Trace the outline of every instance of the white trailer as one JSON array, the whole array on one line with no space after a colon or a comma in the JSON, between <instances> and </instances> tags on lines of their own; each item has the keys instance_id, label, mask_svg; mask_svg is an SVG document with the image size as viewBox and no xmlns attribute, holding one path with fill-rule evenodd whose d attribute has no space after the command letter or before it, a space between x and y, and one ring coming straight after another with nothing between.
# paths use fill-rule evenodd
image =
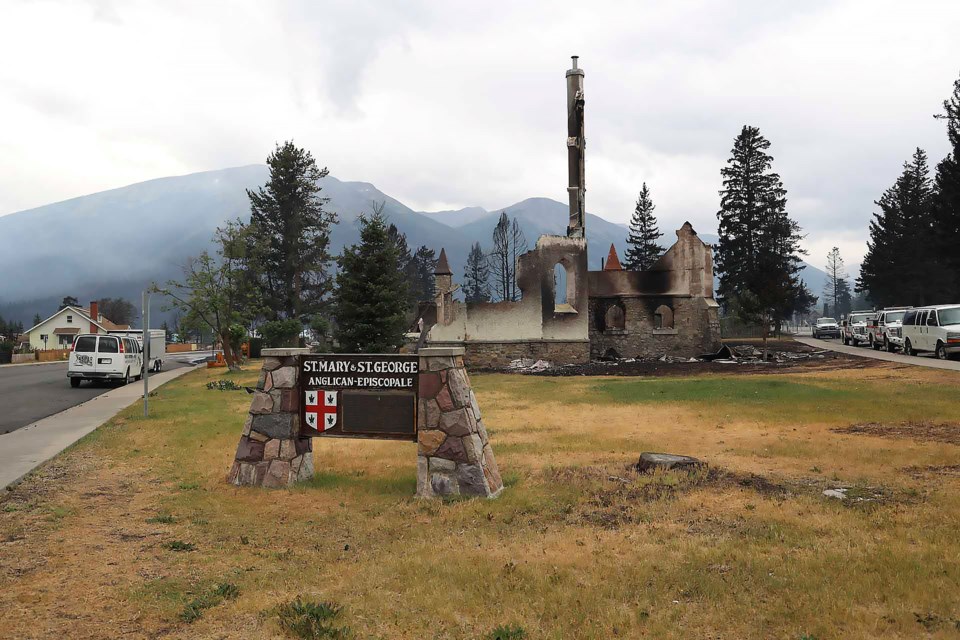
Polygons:
<instances>
[{"instance_id":1,"label":"white trailer","mask_svg":"<svg viewBox=\"0 0 960 640\"><path fill-rule=\"evenodd\" d=\"M150 329L149 334L150 338L148 348L145 349L143 343L143 330L118 330L110 331L109 334L121 335L136 339L140 345L142 350L146 351L143 359L151 372L158 372L162 370L164 356L165 358L166 333L163 329Z\"/></svg>"}]
</instances>

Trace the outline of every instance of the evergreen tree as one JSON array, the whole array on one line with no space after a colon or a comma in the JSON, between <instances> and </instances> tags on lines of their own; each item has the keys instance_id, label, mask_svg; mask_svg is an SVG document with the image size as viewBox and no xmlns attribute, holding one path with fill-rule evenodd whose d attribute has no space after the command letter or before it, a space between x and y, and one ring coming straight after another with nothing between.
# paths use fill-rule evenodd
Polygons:
<instances>
[{"instance_id":1,"label":"evergreen tree","mask_svg":"<svg viewBox=\"0 0 960 640\"><path fill-rule=\"evenodd\" d=\"M838 247L833 247L828 254L826 269L827 279L824 285L823 295L830 306L831 312L836 318L849 313L850 291L850 286L845 266Z\"/></svg>"},{"instance_id":2,"label":"evergreen tree","mask_svg":"<svg viewBox=\"0 0 960 640\"><path fill-rule=\"evenodd\" d=\"M779 323L791 313L800 290L797 275L800 269L799 227L786 212L786 192L778 175L772 171L772 157L765 152L771 146L756 127L744 126L736 140L727 166L722 169L721 209L718 213L720 237L716 253L716 262L720 277L719 293L733 312L743 321L760 324L763 328L765 358L768 329L772 323Z\"/></svg>"},{"instance_id":3,"label":"evergreen tree","mask_svg":"<svg viewBox=\"0 0 960 640\"><path fill-rule=\"evenodd\" d=\"M339 259L339 270L334 297L334 309L336 324L334 335L342 352L368 353L393 352L401 345L404 327L408 284L401 271L396 243L390 239L384 219L381 214L375 213L370 217L360 215L360 243L344 249Z\"/></svg>"},{"instance_id":4,"label":"evergreen tree","mask_svg":"<svg viewBox=\"0 0 960 640\"><path fill-rule=\"evenodd\" d=\"M472 246L467 259L465 269L463 289L466 302L470 303L489 302L491 295L489 280L490 274L489 262L478 241Z\"/></svg>"},{"instance_id":5,"label":"evergreen tree","mask_svg":"<svg viewBox=\"0 0 960 640\"><path fill-rule=\"evenodd\" d=\"M63 298L58 310L62 310L68 306L79 307L79 302L77 298L72 296L67 296Z\"/></svg>"},{"instance_id":6,"label":"evergreen tree","mask_svg":"<svg viewBox=\"0 0 960 640\"><path fill-rule=\"evenodd\" d=\"M437 265L437 258L434 251L425 246L420 246L414 254L413 259L413 276L411 287L416 302L427 301L432 301L436 295L434 271Z\"/></svg>"},{"instance_id":7,"label":"evergreen tree","mask_svg":"<svg viewBox=\"0 0 960 640\"><path fill-rule=\"evenodd\" d=\"M288 142L278 146L266 159L271 174L265 186L255 191L247 190L251 206L251 225L256 230L254 236L262 240L262 246L258 260L270 319L295 318L321 313L325 306L325 298L332 289L333 281L328 271L332 258L329 252L331 226L337 222L336 214L323 209L330 199L320 197L319 180L328 174L327 168L319 169L311 153Z\"/></svg>"},{"instance_id":8,"label":"evergreen tree","mask_svg":"<svg viewBox=\"0 0 960 640\"><path fill-rule=\"evenodd\" d=\"M39 325L43 320L39 313L35 313L34 317L33 318L33 326Z\"/></svg>"},{"instance_id":9,"label":"evergreen tree","mask_svg":"<svg viewBox=\"0 0 960 640\"><path fill-rule=\"evenodd\" d=\"M659 231L656 218L653 213L655 206L652 200L647 186L644 181L629 225L628 246L625 256L624 269L633 271L649 269L659 258L662 254L662 250L657 241L663 234Z\"/></svg>"},{"instance_id":10,"label":"evergreen tree","mask_svg":"<svg viewBox=\"0 0 960 640\"><path fill-rule=\"evenodd\" d=\"M399 269L408 285L407 290L406 309L416 309L419 299L415 285L417 266L411 253L405 235L399 231L395 224L391 223L388 228L388 237L395 245L397 249ZM382 214L384 202L379 205L375 204L373 208L375 214Z\"/></svg>"},{"instance_id":11,"label":"evergreen tree","mask_svg":"<svg viewBox=\"0 0 960 640\"><path fill-rule=\"evenodd\" d=\"M876 203L880 209L870 224L870 237L856 288L858 292L869 291L872 302L878 306L906 305L917 306L934 303L940 296L938 290L942 286L933 279L938 268L936 252L929 249L934 245L933 190L925 153L919 147L913 155L911 161L905 162L902 174Z\"/></svg>"},{"instance_id":12,"label":"evergreen tree","mask_svg":"<svg viewBox=\"0 0 960 640\"><path fill-rule=\"evenodd\" d=\"M934 240L932 245L938 266L936 273L943 277L935 285L940 284L938 303L960 299L960 253L955 245L960 235L960 78L954 81L952 96L943 102L944 112L934 117L946 121L948 140L951 146L950 152L937 166L934 182L935 190L932 207L933 211Z\"/></svg>"}]
</instances>

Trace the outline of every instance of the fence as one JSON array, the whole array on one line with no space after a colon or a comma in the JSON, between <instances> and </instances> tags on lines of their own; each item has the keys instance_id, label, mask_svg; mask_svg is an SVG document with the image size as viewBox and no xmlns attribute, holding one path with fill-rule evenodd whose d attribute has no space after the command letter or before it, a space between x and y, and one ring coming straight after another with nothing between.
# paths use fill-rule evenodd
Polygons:
<instances>
[{"instance_id":1,"label":"fence","mask_svg":"<svg viewBox=\"0 0 960 640\"><path fill-rule=\"evenodd\" d=\"M18 354L16 353L12 354L12 364L19 364L36 361L36 357L35 353L32 352L28 353Z\"/></svg>"},{"instance_id":2,"label":"fence","mask_svg":"<svg viewBox=\"0 0 960 640\"><path fill-rule=\"evenodd\" d=\"M70 349L57 349L53 350L37 351L37 360L41 362L47 362L63 360L67 360L69 357Z\"/></svg>"},{"instance_id":3,"label":"fence","mask_svg":"<svg viewBox=\"0 0 960 640\"><path fill-rule=\"evenodd\" d=\"M166 344L166 353L182 353L196 351L196 344L191 343L185 344Z\"/></svg>"}]
</instances>

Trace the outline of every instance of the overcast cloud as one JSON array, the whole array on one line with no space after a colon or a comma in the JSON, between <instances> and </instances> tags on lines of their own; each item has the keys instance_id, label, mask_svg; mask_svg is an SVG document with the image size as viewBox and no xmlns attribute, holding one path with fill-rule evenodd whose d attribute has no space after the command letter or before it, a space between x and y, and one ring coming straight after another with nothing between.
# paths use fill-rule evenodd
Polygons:
<instances>
[{"instance_id":1,"label":"overcast cloud","mask_svg":"<svg viewBox=\"0 0 960 640\"><path fill-rule=\"evenodd\" d=\"M663 230L675 229L686 219L705 232L715 232L721 168L742 125L756 125L771 142L776 168L788 189L790 210L808 235L809 261L821 267L830 246L839 245L849 264L860 261L873 201L891 184L916 146L927 149L933 166L948 151L943 124L932 119L960 71L960 1L795 1L549 2L535 3L316 1L0 1L0 215L151 178L262 162L276 141L294 138L340 179L368 181L417 210L432 210L477 205L492 209L535 195L566 201L565 72L574 53L586 71L588 209L614 222L627 222L642 180L651 187Z\"/></svg>"}]
</instances>

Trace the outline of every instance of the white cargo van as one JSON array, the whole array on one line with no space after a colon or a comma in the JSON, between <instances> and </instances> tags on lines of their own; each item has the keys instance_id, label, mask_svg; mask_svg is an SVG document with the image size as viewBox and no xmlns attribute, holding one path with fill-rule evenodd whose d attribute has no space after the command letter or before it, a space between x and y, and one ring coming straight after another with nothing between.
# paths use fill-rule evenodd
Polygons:
<instances>
[{"instance_id":1,"label":"white cargo van","mask_svg":"<svg viewBox=\"0 0 960 640\"><path fill-rule=\"evenodd\" d=\"M904 353L915 356L918 351L933 351L938 359L946 359L960 352L960 304L932 306L908 311L904 316L902 328Z\"/></svg>"},{"instance_id":2,"label":"white cargo van","mask_svg":"<svg viewBox=\"0 0 960 640\"><path fill-rule=\"evenodd\" d=\"M149 370L152 372L161 372L165 355L166 333L163 329L149 329L150 341L149 347L146 351L144 360L148 363ZM109 331L110 335L120 335L135 339L143 350L143 334L142 330L117 330Z\"/></svg>"},{"instance_id":3,"label":"white cargo van","mask_svg":"<svg viewBox=\"0 0 960 640\"><path fill-rule=\"evenodd\" d=\"M103 380L118 381L125 385L134 379L142 377L143 360L140 345L135 339L120 335L82 334L76 337L70 352L67 375L73 388L79 387L82 380Z\"/></svg>"}]
</instances>

